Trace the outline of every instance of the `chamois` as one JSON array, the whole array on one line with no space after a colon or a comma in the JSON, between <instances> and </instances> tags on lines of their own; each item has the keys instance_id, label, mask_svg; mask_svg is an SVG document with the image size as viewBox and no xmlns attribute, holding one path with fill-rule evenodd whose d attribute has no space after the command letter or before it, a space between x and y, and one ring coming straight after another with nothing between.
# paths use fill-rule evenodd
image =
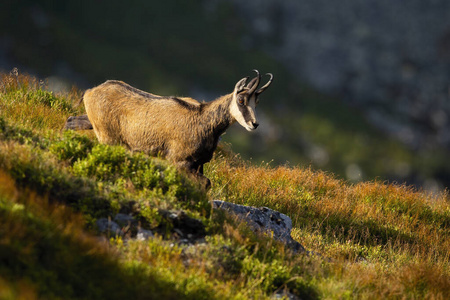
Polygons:
<instances>
[{"instance_id":1,"label":"chamois","mask_svg":"<svg viewBox=\"0 0 450 300\"><path fill-rule=\"evenodd\" d=\"M213 101L201 103L194 99L185 97L166 97L144 92L121 81L109 80L102 84L86 91L82 99L84 103L88 118L99 141L106 144L121 144L133 151L141 151L151 155L161 155L181 168L198 175L208 189L210 180L203 176L203 164L210 161L217 146L220 137L230 125L236 121L248 131L255 130L258 126L255 111L259 95L272 83L273 75L269 73L270 79L266 84L258 89L261 77L258 71L254 70L257 75L247 84L248 77L243 78L236 83L233 93L222 96Z\"/></svg>"}]
</instances>

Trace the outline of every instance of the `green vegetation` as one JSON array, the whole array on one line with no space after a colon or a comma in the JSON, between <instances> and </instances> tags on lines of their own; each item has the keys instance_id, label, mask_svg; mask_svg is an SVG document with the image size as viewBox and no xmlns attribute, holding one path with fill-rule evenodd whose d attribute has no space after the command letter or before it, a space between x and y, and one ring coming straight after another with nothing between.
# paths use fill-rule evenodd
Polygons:
<instances>
[{"instance_id":1,"label":"green vegetation","mask_svg":"<svg viewBox=\"0 0 450 300\"><path fill-rule=\"evenodd\" d=\"M179 172L165 160L127 151L123 147L99 145L92 132L64 132L60 130L68 115L82 114L82 108L74 106L80 95L76 90L64 95L47 92L44 84L29 76L14 74L2 74L0 90L0 261L0 299L264 299L284 290L297 295L302 299L398 299L446 299L450 297L450 202L447 194L429 195L406 186L386 184L377 181L353 184L337 179L331 174L300 167L271 167L267 165L254 166L233 153L223 144L212 162L207 165L206 174L214 185L207 194L186 174ZM209 203L214 198L247 205L266 206L284 213L292 218L294 227L292 234L305 248L321 255L294 254L270 238L254 236L244 224L211 209ZM129 235L99 239L96 224L99 218L111 218L119 212L130 214L145 228L153 230L157 237L144 241L128 239ZM190 245L178 243L178 236L164 216L166 211L181 212L202 222L206 231L205 241Z\"/></svg>"}]
</instances>

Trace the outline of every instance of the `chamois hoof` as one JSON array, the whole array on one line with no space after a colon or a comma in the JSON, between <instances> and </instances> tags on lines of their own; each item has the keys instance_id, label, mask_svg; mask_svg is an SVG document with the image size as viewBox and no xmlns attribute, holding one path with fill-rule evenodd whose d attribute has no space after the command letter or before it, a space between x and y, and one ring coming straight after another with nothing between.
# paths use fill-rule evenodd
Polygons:
<instances>
[{"instance_id":1,"label":"chamois hoof","mask_svg":"<svg viewBox=\"0 0 450 300\"><path fill-rule=\"evenodd\" d=\"M209 190L211 187L211 182L208 178L201 174L196 174L196 178L200 186L200 188L204 189L205 191L209 191Z\"/></svg>"},{"instance_id":2,"label":"chamois hoof","mask_svg":"<svg viewBox=\"0 0 450 300\"><path fill-rule=\"evenodd\" d=\"M209 191L209 190L211 187L211 182L208 178L204 177L204 181L205 181L204 187L205 191Z\"/></svg>"}]
</instances>

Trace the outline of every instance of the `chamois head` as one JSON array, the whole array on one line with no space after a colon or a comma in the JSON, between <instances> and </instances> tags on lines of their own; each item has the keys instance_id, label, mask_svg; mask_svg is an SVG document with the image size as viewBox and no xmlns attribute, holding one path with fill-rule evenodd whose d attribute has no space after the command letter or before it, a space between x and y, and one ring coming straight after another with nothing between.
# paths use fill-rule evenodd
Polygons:
<instances>
[{"instance_id":1,"label":"chamois head","mask_svg":"<svg viewBox=\"0 0 450 300\"><path fill-rule=\"evenodd\" d=\"M258 71L254 70L258 75L254 78L247 84L248 77L246 77L237 82L233 94L233 98L230 105L230 111L233 118L242 126L249 131L255 130L259 125L258 121L257 121L255 112L256 106L259 101L259 96L271 83L273 79L273 75L271 73L267 73L270 77L269 81L265 85L258 89L257 88L260 82L261 77Z\"/></svg>"}]
</instances>

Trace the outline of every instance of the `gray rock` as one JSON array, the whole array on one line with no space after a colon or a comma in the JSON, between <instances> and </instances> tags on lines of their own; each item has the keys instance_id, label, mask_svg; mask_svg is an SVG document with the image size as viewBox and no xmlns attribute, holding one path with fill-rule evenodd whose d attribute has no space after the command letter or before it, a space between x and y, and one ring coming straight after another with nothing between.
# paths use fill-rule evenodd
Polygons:
<instances>
[{"instance_id":1,"label":"gray rock","mask_svg":"<svg viewBox=\"0 0 450 300\"><path fill-rule=\"evenodd\" d=\"M154 237L153 232L150 230L141 228L135 218L129 215L120 213L115 216L113 220L106 218L102 218L98 219L96 223L98 228L99 232L105 234L112 236L121 236L126 239L147 240L150 238ZM134 232L136 234L134 237Z\"/></svg>"},{"instance_id":2,"label":"gray rock","mask_svg":"<svg viewBox=\"0 0 450 300\"><path fill-rule=\"evenodd\" d=\"M79 116L71 116L67 119L65 124L64 127L65 130L89 130L93 129L93 127L87 115L83 115Z\"/></svg>"},{"instance_id":3,"label":"gray rock","mask_svg":"<svg viewBox=\"0 0 450 300\"><path fill-rule=\"evenodd\" d=\"M133 225L137 222L136 221L132 216L126 214L120 213L119 213L114 217L114 221L121 225L122 226L128 226Z\"/></svg>"},{"instance_id":4,"label":"gray rock","mask_svg":"<svg viewBox=\"0 0 450 300\"><path fill-rule=\"evenodd\" d=\"M159 212L165 219L171 223L173 227L172 231L178 235L181 239L186 238L192 241L203 238L206 234L205 227L201 220L196 219L188 216L185 212L181 211L172 211L160 210Z\"/></svg>"},{"instance_id":5,"label":"gray rock","mask_svg":"<svg viewBox=\"0 0 450 300\"><path fill-rule=\"evenodd\" d=\"M99 232L104 233L106 233L112 235L117 235L121 236L124 234L123 233L120 226L115 222L107 218L101 218L96 221L96 222Z\"/></svg>"},{"instance_id":6,"label":"gray rock","mask_svg":"<svg viewBox=\"0 0 450 300\"><path fill-rule=\"evenodd\" d=\"M265 207L259 208L240 205L218 200L212 201L213 208L224 210L237 216L246 222L254 232L272 235L274 239L282 242L295 252L306 252L303 246L292 238L290 234L292 229L292 222L290 218L284 214Z\"/></svg>"},{"instance_id":7,"label":"gray rock","mask_svg":"<svg viewBox=\"0 0 450 300\"><path fill-rule=\"evenodd\" d=\"M277 299L300 300L300 298L296 295L287 290L281 290L279 291L278 291L272 295L271 299Z\"/></svg>"}]
</instances>

